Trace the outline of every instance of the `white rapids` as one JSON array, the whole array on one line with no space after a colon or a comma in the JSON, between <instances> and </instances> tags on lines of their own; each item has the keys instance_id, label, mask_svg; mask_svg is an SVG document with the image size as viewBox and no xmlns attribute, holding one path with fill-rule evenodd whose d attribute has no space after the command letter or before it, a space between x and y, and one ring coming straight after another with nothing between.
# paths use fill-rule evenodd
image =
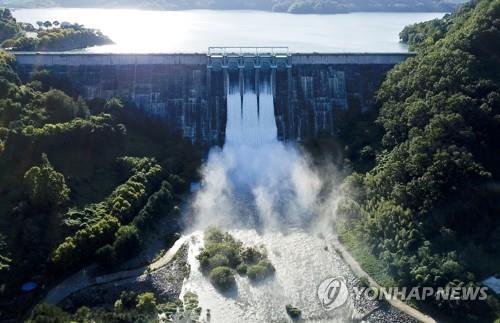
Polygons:
<instances>
[{"instance_id":1,"label":"white rapids","mask_svg":"<svg viewBox=\"0 0 500 323\"><path fill-rule=\"evenodd\" d=\"M333 248L329 236L332 231L329 221L318 224L318 213L333 220L335 203L319 205L318 197L322 188L322 179L309 165L308 161L297 148L278 141L273 98L271 76L261 78L258 100L256 91L245 86L242 96L238 85L228 83L226 141L223 149L213 148L204 169L203 185L196 195L192 204L194 223L188 234L189 244L188 261L191 267L190 276L185 280L181 296L188 291L196 292L203 311L201 317L202 321L229 323L260 322L292 322L284 307L290 303L302 311L302 320L310 322L348 322L353 308L350 303L338 310L329 312L323 310L317 296L317 286L326 278L341 276L348 269ZM247 245L263 245L276 271L274 276L254 285L245 277L236 276L237 287L226 294L216 290L200 270L196 256L203 245L203 229L213 225L219 226Z\"/></svg>"}]
</instances>

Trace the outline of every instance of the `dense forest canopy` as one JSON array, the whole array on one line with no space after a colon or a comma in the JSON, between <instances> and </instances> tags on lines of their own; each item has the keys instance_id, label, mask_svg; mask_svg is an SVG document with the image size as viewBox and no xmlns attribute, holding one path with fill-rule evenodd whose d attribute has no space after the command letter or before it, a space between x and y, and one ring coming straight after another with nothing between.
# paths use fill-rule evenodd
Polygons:
<instances>
[{"instance_id":1,"label":"dense forest canopy","mask_svg":"<svg viewBox=\"0 0 500 323\"><path fill-rule=\"evenodd\" d=\"M450 11L456 7L456 4L465 1L459 0L373 0L369 1L361 0L244 0L160 0L153 1L149 0L138 1L124 0L101 1L99 0L90 0L86 1L78 0L0 0L0 6L9 7L116 7L139 8L173 10L198 9L253 9L283 12L300 13L343 13L357 11L395 11L399 12L418 11Z\"/></svg>"},{"instance_id":2,"label":"dense forest canopy","mask_svg":"<svg viewBox=\"0 0 500 323\"><path fill-rule=\"evenodd\" d=\"M381 107L377 121L384 131L375 167L365 174L356 174L349 177L351 199L341 209L348 220L345 231L367 242L372 252L388 266L388 272L401 286L472 286L490 275L498 274L500 254L500 194L498 190L500 175L500 29L500 0L482 0L476 1L443 20L411 27L414 31L425 29L422 41L417 42L419 51L416 57L409 59L392 70L378 92L378 101ZM497 298L491 295L486 304L464 303L453 304L449 303L435 304L444 307L452 307L454 315L466 315L468 321L486 321L500 314Z\"/></svg>"},{"instance_id":3,"label":"dense forest canopy","mask_svg":"<svg viewBox=\"0 0 500 323\"><path fill-rule=\"evenodd\" d=\"M20 293L22 283L31 282L46 286L93 261L99 263L102 268L112 268L137 251L152 225L159 216L175 216L176 194L187 191L189 182L198 176L197 169L201 160L200 150L168 128L164 122L146 116L133 104L117 98L86 101L79 97L68 79L61 79L44 70L37 70L25 81L16 72L15 58L0 51L0 303L1 318L17 318L37 299L39 290L27 296Z\"/></svg>"},{"instance_id":4,"label":"dense forest canopy","mask_svg":"<svg viewBox=\"0 0 500 323\"><path fill-rule=\"evenodd\" d=\"M403 43L408 44L411 50L417 50L422 47L428 46L443 38L446 34L454 28L459 27L470 15L475 4L475 2L470 2L458 7L455 11L450 14L445 15L442 19L437 19L413 24L405 27L400 33L400 38Z\"/></svg>"}]
</instances>

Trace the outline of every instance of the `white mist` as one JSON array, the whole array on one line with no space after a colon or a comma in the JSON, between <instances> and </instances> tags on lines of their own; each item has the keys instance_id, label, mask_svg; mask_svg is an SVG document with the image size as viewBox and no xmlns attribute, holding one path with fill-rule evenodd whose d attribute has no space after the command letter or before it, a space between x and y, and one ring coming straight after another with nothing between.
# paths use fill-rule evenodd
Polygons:
<instances>
[{"instance_id":1,"label":"white mist","mask_svg":"<svg viewBox=\"0 0 500 323\"><path fill-rule=\"evenodd\" d=\"M271 77L261 76L258 92L245 85L242 97L238 84L229 84L227 96L227 113L226 142L223 149L215 148L211 151L205 168L202 188L197 194L193 202L194 222L191 232L189 256L191 272L183 287L183 294L188 290L197 293L203 310L202 319L206 320L206 309L210 310L211 322L284 322L291 321L284 308L288 303L302 309L302 319L317 322L346 322L350 316L351 306L340 312L328 313L323 311L316 296L316 288L324 278L340 275L347 270L346 265L342 262L329 241L328 236L332 231L330 221L316 221L318 212L325 213L325 204L319 205L318 198L324 183L298 149L278 141L273 99ZM203 245L203 230L214 225L228 231L247 245L264 245L276 270L274 277L257 284L251 284L247 278L236 275L237 289L224 295L217 291L200 271L196 256ZM334 213L334 202L327 210L330 218ZM318 226L323 233L318 235Z\"/></svg>"}]
</instances>

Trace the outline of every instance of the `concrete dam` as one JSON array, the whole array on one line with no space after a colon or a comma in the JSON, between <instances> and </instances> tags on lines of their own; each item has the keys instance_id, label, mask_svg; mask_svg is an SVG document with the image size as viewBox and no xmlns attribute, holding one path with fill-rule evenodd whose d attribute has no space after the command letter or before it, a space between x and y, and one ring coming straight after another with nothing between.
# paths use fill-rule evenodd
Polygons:
<instances>
[{"instance_id":1,"label":"concrete dam","mask_svg":"<svg viewBox=\"0 0 500 323\"><path fill-rule=\"evenodd\" d=\"M212 144L222 143L225 137L228 100L228 90L240 92L242 101L245 88L256 92L258 111L260 115L259 94L264 78L272 94L278 139L301 141L321 136L333 136L342 113L350 109L366 111L372 108L374 95L388 70L413 55L411 53L329 54L290 54L286 48L210 48L207 54L96 54L74 53L15 53L20 72L25 77L40 69L50 70L54 75L70 79L85 99L101 98L106 99L117 96L131 100L146 113L162 118L172 127L180 130L183 136L192 140Z\"/></svg>"}]
</instances>

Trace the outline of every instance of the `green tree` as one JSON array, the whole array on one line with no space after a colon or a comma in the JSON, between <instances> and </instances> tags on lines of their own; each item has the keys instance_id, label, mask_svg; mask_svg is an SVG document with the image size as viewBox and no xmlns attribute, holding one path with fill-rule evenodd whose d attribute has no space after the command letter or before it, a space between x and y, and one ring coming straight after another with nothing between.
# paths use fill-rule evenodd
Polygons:
<instances>
[{"instance_id":1,"label":"green tree","mask_svg":"<svg viewBox=\"0 0 500 323\"><path fill-rule=\"evenodd\" d=\"M46 154L42 154L42 160L40 165L32 167L24 174L24 183L29 202L33 207L46 208L56 208L61 206L68 202L70 190L66 184L64 176L53 168L48 159Z\"/></svg>"},{"instance_id":2,"label":"green tree","mask_svg":"<svg viewBox=\"0 0 500 323\"><path fill-rule=\"evenodd\" d=\"M53 123L57 123L66 122L71 120L77 116L80 108L73 99L60 90L49 90L44 96L43 100L43 104L49 115L49 121Z\"/></svg>"},{"instance_id":3,"label":"green tree","mask_svg":"<svg viewBox=\"0 0 500 323\"><path fill-rule=\"evenodd\" d=\"M215 268L210 271L209 276L211 282L218 288L222 290L227 290L233 287L236 283L233 272L232 272L230 268L224 266L220 266Z\"/></svg>"},{"instance_id":4,"label":"green tree","mask_svg":"<svg viewBox=\"0 0 500 323\"><path fill-rule=\"evenodd\" d=\"M139 294L137 297L137 303L136 307L138 311L146 315L151 316L155 315L157 313L156 304L156 299L154 294L150 292L146 292L146 293Z\"/></svg>"},{"instance_id":5,"label":"green tree","mask_svg":"<svg viewBox=\"0 0 500 323\"><path fill-rule=\"evenodd\" d=\"M383 127L382 150L378 153L376 166L364 176L356 175L348 180L352 187L354 203L341 203L343 213L353 213L354 222L348 222L370 245L377 256L389 265L390 274L403 285L430 286L475 285L475 273L491 272L493 268L480 268L473 255L479 254L498 259L498 248L491 248L491 239L500 227L500 193L494 187L500 178L500 85L500 0L478 0L439 22L411 27L424 35L416 43L420 45L417 55L398 65L389 72L377 95L377 101L381 107L377 122ZM462 310L472 312L468 304L462 304ZM474 314L488 316L478 307ZM439 305L453 306L450 302Z\"/></svg>"},{"instance_id":6,"label":"green tree","mask_svg":"<svg viewBox=\"0 0 500 323\"><path fill-rule=\"evenodd\" d=\"M122 111L124 107L124 105L121 99L116 97L113 97L107 101L104 107L104 111L111 114Z\"/></svg>"},{"instance_id":7,"label":"green tree","mask_svg":"<svg viewBox=\"0 0 500 323\"><path fill-rule=\"evenodd\" d=\"M115 250L112 245L107 244L96 251L96 260L99 265L104 268L109 269L116 265L116 254Z\"/></svg>"},{"instance_id":8,"label":"green tree","mask_svg":"<svg viewBox=\"0 0 500 323\"><path fill-rule=\"evenodd\" d=\"M44 303L36 305L29 318L26 322L29 323L68 323L71 321L69 315L58 307L56 306Z\"/></svg>"},{"instance_id":9,"label":"green tree","mask_svg":"<svg viewBox=\"0 0 500 323\"><path fill-rule=\"evenodd\" d=\"M119 258L124 259L129 255L133 254L137 251L141 244L141 241L138 230L135 226L131 225L127 225L120 227L116 234L116 239L113 245L116 253Z\"/></svg>"}]
</instances>

